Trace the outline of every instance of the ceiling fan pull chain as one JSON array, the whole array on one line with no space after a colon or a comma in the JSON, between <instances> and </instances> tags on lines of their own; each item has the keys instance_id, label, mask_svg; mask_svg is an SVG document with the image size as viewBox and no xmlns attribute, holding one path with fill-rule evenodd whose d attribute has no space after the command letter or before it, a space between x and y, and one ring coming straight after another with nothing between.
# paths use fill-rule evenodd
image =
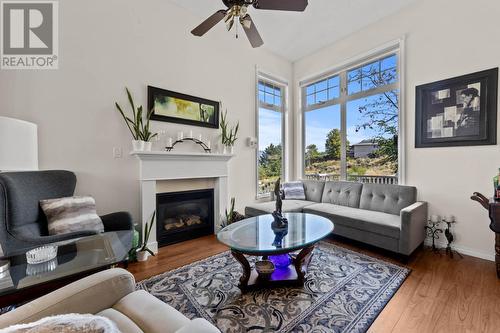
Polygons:
<instances>
[{"instance_id":1,"label":"ceiling fan pull chain","mask_svg":"<svg viewBox=\"0 0 500 333\"><path fill-rule=\"evenodd\" d=\"M235 28L236 34L236 39L238 39L238 32L239 26L238 21L240 20L235 19L236 23L236 30Z\"/></svg>"}]
</instances>

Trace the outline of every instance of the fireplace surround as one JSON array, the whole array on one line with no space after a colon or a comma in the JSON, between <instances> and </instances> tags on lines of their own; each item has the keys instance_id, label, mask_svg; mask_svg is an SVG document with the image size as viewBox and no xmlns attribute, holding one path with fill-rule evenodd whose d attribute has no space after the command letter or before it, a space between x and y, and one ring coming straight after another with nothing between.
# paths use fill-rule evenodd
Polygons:
<instances>
[{"instance_id":1,"label":"fireplace surround","mask_svg":"<svg viewBox=\"0 0 500 333\"><path fill-rule=\"evenodd\" d=\"M220 216L222 216L228 204L228 175L229 163L233 155L227 154L206 153L162 152L157 151L147 152L138 152L132 151L130 155L136 157L139 161L140 204L141 212L141 230L145 230L142 221L147 221L156 209L156 196L158 192L158 184L169 184L164 182L174 180L177 182L209 180L213 183L214 199L214 232L220 228ZM156 252L158 251L157 232L157 227L153 226L148 244L149 248ZM194 190L195 188L186 188L185 190ZM163 185L163 189L169 186Z\"/></svg>"}]
</instances>

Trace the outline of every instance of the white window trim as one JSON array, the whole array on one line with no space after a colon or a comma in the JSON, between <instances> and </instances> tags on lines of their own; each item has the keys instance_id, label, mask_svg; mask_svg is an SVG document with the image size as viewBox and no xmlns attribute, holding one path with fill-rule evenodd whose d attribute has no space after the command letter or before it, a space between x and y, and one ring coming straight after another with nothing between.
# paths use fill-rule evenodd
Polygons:
<instances>
[{"instance_id":1,"label":"white window trim","mask_svg":"<svg viewBox=\"0 0 500 333\"><path fill-rule=\"evenodd\" d=\"M255 179L256 199L261 199L270 197L270 193L264 194L259 194L258 181L259 183L259 170L258 166L259 160L259 109L261 105L259 98L259 92L258 85L260 80L264 80L282 88L282 127L281 131L282 151L282 181L287 181L289 178L289 155L287 150L289 146L289 136L287 136L289 124L289 86L288 81L260 70L256 67L255 86L255 136L257 139L257 146L255 150L255 168L256 166Z\"/></svg>"},{"instance_id":2,"label":"white window trim","mask_svg":"<svg viewBox=\"0 0 500 333\"><path fill-rule=\"evenodd\" d=\"M406 116L405 107L406 103L405 80L405 35L401 38L391 41L373 49L351 58L329 69L318 74L312 75L299 80L297 85L298 99L298 113L300 137L300 145L296 145L298 154L296 159L297 175L302 178L305 174L305 161L304 157L305 151L305 105L306 101L303 97L303 92L306 86L320 81L336 75L340 75L351 69L356 68L364 63L368 63L373 60L390 54L397 54L399 74L399 80L393 87L399 90L399 107L398 124L399 128L398 143L398 184L402 185L406 184L406 132L405 128L406 120ZM344 104L341 98L329 101L309 109L310 110L321 108L341 102L341 109ZM345 112L341 112L341 124L342 138L345 137L344 133L346 126ZM347 97L350 99L354 96L359 97L363 97L364 91ZM341 174L345 173L346 164L341 162ZM345 161L345 151L342 150L341 160ZM368 91L371 96L377 89L373 89Z\"/></svg>"}]
</instances>

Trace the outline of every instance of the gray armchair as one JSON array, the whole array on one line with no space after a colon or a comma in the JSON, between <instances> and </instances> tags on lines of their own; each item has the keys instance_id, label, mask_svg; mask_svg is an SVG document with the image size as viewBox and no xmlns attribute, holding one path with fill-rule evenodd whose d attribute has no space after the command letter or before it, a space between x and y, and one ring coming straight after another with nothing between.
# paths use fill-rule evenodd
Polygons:
<instances>
[{"instance_id":1,"label":"gray armchair","mask_svg":"<svg viewBox=\"0 0 500 333\"><path fill-rule=\"evenodd\" d=\"M46 218L39 204L39 200L73 196L76 184L76 175L69 171L55 170L53 171L13 172L0 173L0 244L4 253L8 255L22 249L32 248L41 245L96 234L92 231L75 232L59 235L49 236ZM131 245L133 230L133 224L130 214L126 212L119 212L106 215L101 217L106 231L130 230L129 234L124 232L122 242L127 246Z\"/></svg>"}]
</instances>

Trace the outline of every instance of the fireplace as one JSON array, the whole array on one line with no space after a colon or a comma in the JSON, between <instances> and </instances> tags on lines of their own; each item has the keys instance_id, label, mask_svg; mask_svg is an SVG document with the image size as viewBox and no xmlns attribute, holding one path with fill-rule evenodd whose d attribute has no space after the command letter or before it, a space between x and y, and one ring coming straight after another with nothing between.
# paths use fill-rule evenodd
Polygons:
<instances>
[{"instance_id":1,"label":"fireplace","mask_svg":"<svg viewBox=\"0 0 500 333\"><path fill-rule=\"evenodd\" d=\"M211 234L214 232L214 189L205 189L203 190L197 190L167 193L157 193L156 198L157 222L156 226L158 246L164 246L170 244Z\"/></svg>"}]
</instances>

